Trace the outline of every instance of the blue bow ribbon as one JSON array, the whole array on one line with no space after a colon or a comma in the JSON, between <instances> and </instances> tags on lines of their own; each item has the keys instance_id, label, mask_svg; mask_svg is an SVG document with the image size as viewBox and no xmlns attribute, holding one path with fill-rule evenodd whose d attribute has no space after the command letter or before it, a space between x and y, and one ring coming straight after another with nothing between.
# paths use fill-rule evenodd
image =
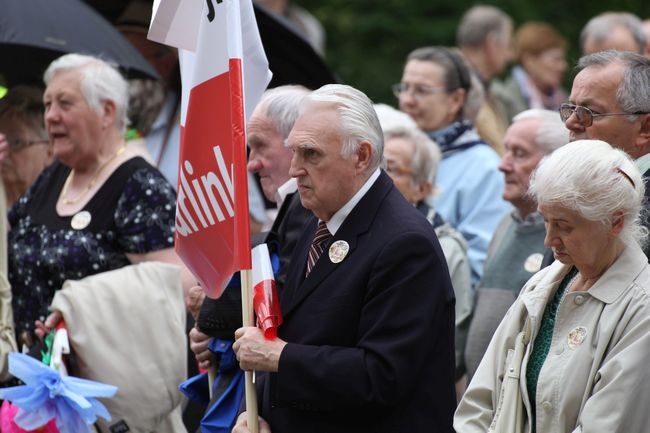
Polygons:
<instances>
[{"instance_id":1,"label":"blue bow ribbon","mask_svg":"<svg viewBox=\"0 0 650 433\"><path fill-rule=\"evenodd\" d=\"M56 417L56 423L60 433L91 433L90 425L97 421L97 416L110 420L110 415L104 405L92 397L113 397L117 391L117 387L75 377L62 377L57 371L29 356L18 353L9 353L9 372L23 381L26 385L0 389L0 398L10 401L20 408L13 421L24 430L34 430Z\"/></svg>"}]
</instances>

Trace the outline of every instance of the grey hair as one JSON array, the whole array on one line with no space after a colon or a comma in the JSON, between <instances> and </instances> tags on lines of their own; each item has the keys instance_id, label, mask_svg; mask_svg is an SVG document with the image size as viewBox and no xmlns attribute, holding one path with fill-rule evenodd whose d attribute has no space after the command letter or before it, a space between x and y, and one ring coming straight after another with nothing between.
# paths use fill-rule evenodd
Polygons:
<instances>
[{"instance_id":1,"label":"grey hair","mask_svg":"<svg viewBox=\"0 0 650 433\"><path fill-rule=\"evenodd\" d=\"M580 35L580 46L583 52L585 44L591 37L597 44L606 41L614 28L623 28L629 31L633 38L637 46L637 54L643 54L645 50L646 38L643 28L642 21L636 16L630 13L624 12L604 12L592 18L588 22L583 28Z\"/></svg>"},{"instance_id":2,"label":"grey hair","mask_svg":"<svg viewBox=\"0 0 650 433\"><path fill-rule=\"evenodd\" d=\"M412 181L414 185L419 185L424 182L430 182L435 186L435 180L439 163L441 159L441 152L436 142L431 139L417 127L410 127L398 126L384 131L384 140L386 141L397 138L406 140L413 144L413 153L411 156L411 161Z\"/></svg>"},{"instance_id":3,"label":"grey hair","mask_svg":"<svg viewBox=\"0 0 650 433\"><path fill-rule=\"evenodd\" d=\"M643 245L649 231L641 225L641 215L645 189L641 174L631 159L624 151L614 148L604 141L596 140L577 140L563 146L542 160L531 176L529 194L541 205L558 205L576 212L588 220L607 225L611 225L615 211L622 211L624 218L624 226L618 237L628 245L636 242Z\"/></svg>"},{"instance_id":4,"label":"grey hair","mask_svg":"<svg viewBox=\"0 0 650 433\"><path fill-rule=\"evenodd\" d=\"M561 118L558 111L549 110L545 109L533 108L521 112L514 117L512 123L528 119L539 119L541 122L537 130L535 138L535 143L543 154L547 155L569 142L569 132Z\"/></svg>"},{"instance_id":5,"label":"grey hair","mask_svg":"<svg viewBox=\"0 0 650 433\"><path fill-rule=\"evenodd\" d=\"M623 76L617 90L616 98L623 111L631 113L640 112L650 112L650 59L637 53L612 50L607 51L599 52L584 56L579 60L577 68L580 71L588 67L598 66L603 67L613 63L621 63L624 67ZM630 122L634 122L638 117L638 115L626 115L625 118Z\"/></svg>"},{"instance_id":6,"label":"grey hair","mask_svg":"<svg viewBox=\"0 0 650 433\"><path fill-rule=\"evenodd\" d=\"M512 18L500 9L496 7L487 5L476 5L464 13L458 25L456 36L456 42L457 46L464 48L468 47L473 48L478 48L484 43L490 33L495 33L500 40L504 40L507 34L513 27L513 23Z\"/></svg>"},{"instance_id":7,"label":"grey hair","mask_svg":"<svg viewBox=\"0 0 650 433\"><path fill-rule=\"evenodd\" d=\"M44 81L47 86L57 73L72 70L79 70L81 74L80 88L83 96L90 107L98 114L102 114L102 104L106 101L114 101L116 108L116 128L123 135L129 123L127 112L129 96L128 89L128 83L116 68L104 60L91 56L72 53L61 56L49 65L44 74Z\"/></svg>"},{"instance_id":8,"label":"grey hair","mask_svg":"<svg viewBox=\"0 0 650 433\"><path fill-rule=\"evenodd\" d=\"M459 49L451 47L437 46L428 46L415 49L407 56L407 62L413 60L432 62L442 67L444 71L445 89L449 93L461 88L465 90L465 95L463 105L457 116L456 120L471 119L476 117L483 102L483 98L482 91L476 89L481 87L480 82L471 69L465 57Z\"/></svg>"},{"instance_id":9,"label":"grey hair","mask_svg":"<svg viewBox=\"0 0 650 433\"><path fill-rule=\"evenodd\" d=\"M357 152L362 141L368 141L374 150L370 161L369 170L374 170L380 166L383 156L383 133L371 100L362 92L348 85L336 84L327 84L305 96L301 104L300 110L301 114L309 107L315 103L333 104L337 109L340 121L339 127L343 137L343 143L341 153L346 158Z\"/></svg>"},{"instance_id":10,"label":"grey hair","mask_svg":"<svg viewBox=\"0 0 650 433\"><path fill-rule=\"evenodd\" d=\"M300 85L283 85L265 91L262 96L258 106L269 120L273 123L277 131L283 139L287 138L299 114L299 108L301 100L311 91L305 87Z\"/></svg>"},{"instance_id":11,"label":"grey hair","mask_svg":"<svg viewBox=\"0 0 650 433\"><path fill-rule=\"evenodd\" d=\"M388 104L379 103L374 105L374 108L377 115L384 134L388 130L397 127L417 127L417 125L410 115L404 112L396 109Z\"/></svg>"}]
</instances>

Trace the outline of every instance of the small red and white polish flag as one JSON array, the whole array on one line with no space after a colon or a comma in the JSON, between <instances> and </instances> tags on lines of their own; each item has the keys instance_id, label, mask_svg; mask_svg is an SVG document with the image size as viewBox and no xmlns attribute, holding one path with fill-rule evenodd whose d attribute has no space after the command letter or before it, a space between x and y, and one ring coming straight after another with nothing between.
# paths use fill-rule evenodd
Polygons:
<instances>
[{"instance_id":1,"label":"small red and white polish flag","mask_svg":"<svg viewBox=\"0 0 650 433\"><path fill-rule=\"evenodd\" d=\"M257 325L263 332L266 339L274 339L277 335L277 328L282 324L282 317L278 295L267 244L261 244L252 249L252 273L253 295L253 305L257 320Z\"/></svg>"}]
</instances>

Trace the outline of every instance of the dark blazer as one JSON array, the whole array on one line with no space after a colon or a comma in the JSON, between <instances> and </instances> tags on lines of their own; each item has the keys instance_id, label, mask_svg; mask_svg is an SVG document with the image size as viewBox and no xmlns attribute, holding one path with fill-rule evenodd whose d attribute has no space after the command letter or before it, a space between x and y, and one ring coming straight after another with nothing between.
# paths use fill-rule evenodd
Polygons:
<instances>
[{"instance_id":1,"label":"dark blazer","mask_svg":"<svg viewBox=\"0 0 650 433\"><path fill-rule=\"evenodd\" d=\"M298 242L289 267L286 284L280 295L284 322L279 329L279 337L288 342L281 355L278 374L258 373L257 380L260 415L269 422L273 433L407 432L412 433L453 432L452 422L456 401L454 386L454 295L444 257L431 224L412 206L406 202L383 171L378 179L345 220L308 277L304 278L307 253L318 222L314 216ZM349 252L342 262L335 264L328 258L329 245L339 240L349 243Z\"/></svg>"}]
</instances>

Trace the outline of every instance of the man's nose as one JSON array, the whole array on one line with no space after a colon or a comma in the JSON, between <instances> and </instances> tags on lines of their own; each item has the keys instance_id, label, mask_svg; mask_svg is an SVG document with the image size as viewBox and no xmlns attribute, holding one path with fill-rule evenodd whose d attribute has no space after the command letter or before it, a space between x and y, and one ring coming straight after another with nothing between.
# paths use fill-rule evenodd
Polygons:
<instances>
[{"instance_id":1,"label":"man's nose","mask_svg":"<svg viewBox=\"0 0 650 433\"><path fill-rule=\"evenodd\" d=\"M585 130L586 129L583 125L581 121L579 119L575 111L567 118L566 122L565 120L565 125L568 130L573 131L581 132Z\"/></svg>"},{"instance_id":2,"label":"man's nose","mask_svg":"<svg viewBox=\"0 0 650 433\"><path fill-rule=\"evenodd\" d=\"M289 169L289 173L290 177L294 178L297 177L302 176L305 174L305 170L300 162L299 158L296 153L294 153L291 159L291 163Z\"/></svg>"},{"instance_id":3,"label":"man's nose","mask_svg":"<svg viewBox=\"0 0 650 433\"><path fill-rule=\"evenodd\" d=\"M503 156L498 166L499 170L504 173L508 173L512 171L512 166L510 153L506 152Z\"/></svg>"},{"instance_id":4,"label":"man's nose","mask_svg":"<svg viewBox=\"0 0 650 433\"><path fill-rule=\"evenodd\" d=\"M399 98L399 105L402 106L411 106L416 103L416 98L415 98L413 89L409 89L401 92Z\"/></svg>"},{"instance_id":5,"label":"man's nose","mask_svg":"<svg viewBox=\"0 0 650 433\"><path fill-rule=\"evenodd\" d=\"M261 170L262 166L262 164L260 160L256 158L252 158L254 159L250 159L247 165L247 170L252 173L255 173Z\"/></svg>"}]
</instances>

